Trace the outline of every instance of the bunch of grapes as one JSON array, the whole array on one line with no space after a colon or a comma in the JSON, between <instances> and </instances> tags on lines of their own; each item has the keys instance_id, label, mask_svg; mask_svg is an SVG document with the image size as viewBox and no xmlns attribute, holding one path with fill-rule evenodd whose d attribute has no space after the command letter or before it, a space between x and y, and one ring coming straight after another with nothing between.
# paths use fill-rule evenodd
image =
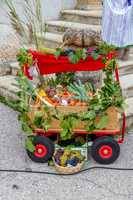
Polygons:
<instances>
[{"instance_id":1,"label":"bunch of grapes","mask_svg":"<svg viewBox=\"0 0 133 200\"><path fill-rule=\"evenodd\" d=\"M54 157L55 161L59 166L61 161L61 157L64 153L64 150L63 149L59 149L56 153Z\"/></svg>"},{"instance_id":2,"label":"bunch of grapes","mask_svg":"<svg viewBox=\"0 0 133 200\"><path fill-rule=\"evenodd\" d=\"M84 162L85 157L82 155L80 151L75 151L67 150L59 149L56 153L54 158L56 163L61 166L66 167L73 167L77 166L77 164L82 162L83 160Z\"/></svg>"}]
</instances>

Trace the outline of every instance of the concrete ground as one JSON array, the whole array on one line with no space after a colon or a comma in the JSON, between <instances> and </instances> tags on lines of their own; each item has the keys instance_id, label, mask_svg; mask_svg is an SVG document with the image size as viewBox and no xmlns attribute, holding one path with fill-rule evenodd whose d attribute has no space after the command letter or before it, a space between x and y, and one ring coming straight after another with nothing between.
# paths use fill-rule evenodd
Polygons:
<instances>
[{"instance_id":1,"label":"concrete ground","mask_svg":"<svg viewBox=\"0 0 133 200\"><path fill-rule=\"evenodd\" d=\"M74 176L58 176L44 175L32 174L10 173L0 173L0 200L90 200L133 200L133 171L123 171L101 170L93 170ZM17 112L13 111L4 105L0 103L0 169L28 169L45 171L49 171L53 172L54 170L45 164L36 164L29 160L25 152L24 147L24 136L22 133L19 122L17 120ZM119 159L111 166L118 167L126 167L133 168L133 134L128 134L130 135L126 136L125 143L121 147L121 153ZM97 165L91 158L89 161L88 167Z\"/></svg>"}]
</instances>

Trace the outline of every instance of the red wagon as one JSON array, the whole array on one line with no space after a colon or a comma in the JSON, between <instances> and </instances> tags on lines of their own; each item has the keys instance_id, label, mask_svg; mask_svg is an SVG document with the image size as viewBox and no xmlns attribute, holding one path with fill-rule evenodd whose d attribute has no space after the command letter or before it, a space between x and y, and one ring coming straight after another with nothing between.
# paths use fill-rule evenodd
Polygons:
<instances>
[{"instance_id":1,"label":"red wagon","mask_svg":"<svg viewBox=\"0 0 133 200\"><path fill-rule=\"evenodd\" d=\"M77 135L82 135L86 136L88 143L88 138L92 145L91 146L91 154L95 161L102 164L109 164L115 161L118 157L120 153L120 148L119 144L123 143L124 139L125 129L126 125L126 121L125 112L121 113L122 119L122 126L121 128L118 124L117 129L113 130L114 129L106 130L107 129L99 130L95 130L90 133L91 132L88 132L82 128L78 127L78 128L74 130L74 134ZM41 75L57 73L65 72L88 71L98 71L103 69L107 66L104 65L102 61L102 56L101 56L96 60L94 60L90 55L85 61L80 59L79 63L75 64L70 63L69 59L65 56L60 56L57 60L54 55L48 55L38 52L30 50L30 52L33 56L33 60L36 62ZM31 159L37 162L44 162L48 161L49 158L51 158L54 152L54 144L50 138L54 135L58 137L61 130L57 127L53 127L49 128L47 132L42 129L36 129L34 134L35 136L34 140L35 150L34 152L27 151ZM115 67L115 71L114 69L116 81L120 82L119 81L119 76L118 69L119 68ZM27 67L24 67L24 71L27 76L31 79L33 78L29 75L29 73Z\"/></svg>"}]
</instances>

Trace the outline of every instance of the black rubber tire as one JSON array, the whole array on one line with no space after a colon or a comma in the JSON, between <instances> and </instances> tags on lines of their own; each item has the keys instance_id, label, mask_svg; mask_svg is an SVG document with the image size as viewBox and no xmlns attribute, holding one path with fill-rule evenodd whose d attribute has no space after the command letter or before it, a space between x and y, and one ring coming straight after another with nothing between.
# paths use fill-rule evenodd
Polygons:
<instances>
[{"instance_id":1,"label":"black rubber tire","mask_svg":"<svg viewBox=\"0 0 133 200\"><path fill-rule=\"evenodd\" d=\"M35 146L39 144L44 145L47 149L47 154L43 157L41 158L34 155L34 152L29 152L31 151L27 150L27 153L31 160L38 163L45 163L53 156L55 147L53 142L48 138L43 136L35 136L33 140L33 143Z\"/></svg>"},{"instance_id":2,"label":"black rubber tire","mask_svg":"<svg viewBox=\"0 0 133 200\"><path fill-rule=\"evenodd\" d=\"M91 155L95 161L101 164L107 164L105 165L113 163L119 156L120 152L120 147L118 143L111 137L107 136L102 136L104 137L101 137L95 140L92 145L91 148ZM107 145L112 148L112 156L109 158L102 158L100 154L99 155L99 150L102 146L106 145Z\"/></svg>"}]
</instances>

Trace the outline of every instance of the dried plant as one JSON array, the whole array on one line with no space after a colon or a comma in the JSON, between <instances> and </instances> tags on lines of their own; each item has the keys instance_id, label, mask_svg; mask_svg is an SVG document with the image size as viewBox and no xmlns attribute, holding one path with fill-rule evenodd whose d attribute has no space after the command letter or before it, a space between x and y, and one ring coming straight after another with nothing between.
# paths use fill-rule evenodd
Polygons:
<instances>
[{"instance_id":1,"label":"dried plant","mask_svg":"<svg viewBox=\"0 0 133 200\"><path fill-rule=\"evenodd\" d=\"M19 15L17 14L16 9L13 3L12 4L12 0L5 0L5 2L8 7L8 13L7 13L10 19L11 23L11 24L16 31L22 36L24 33L25 32L24 27Z\"/></svg>"},{"instance_id":2,"label":"dried plant","mask_svg":"<svg viewBox=\"0 0 133 200\"><path fill-rule=\"evenodd\" d=\"M19 10L18 12L17 7L12 1L13 0L5 0L5 2L8 8L8 15L10 19L11 23L13 27L21 37L22 37L27 41L30 43L33 43L36 47L37 49L40 48L44 41L44 35L46 31L45 24L42 13L41 0L23 0L22 4L21 2L21 7L23 11L23 14L19 14Z\"/></svg>"}]
</instances>

